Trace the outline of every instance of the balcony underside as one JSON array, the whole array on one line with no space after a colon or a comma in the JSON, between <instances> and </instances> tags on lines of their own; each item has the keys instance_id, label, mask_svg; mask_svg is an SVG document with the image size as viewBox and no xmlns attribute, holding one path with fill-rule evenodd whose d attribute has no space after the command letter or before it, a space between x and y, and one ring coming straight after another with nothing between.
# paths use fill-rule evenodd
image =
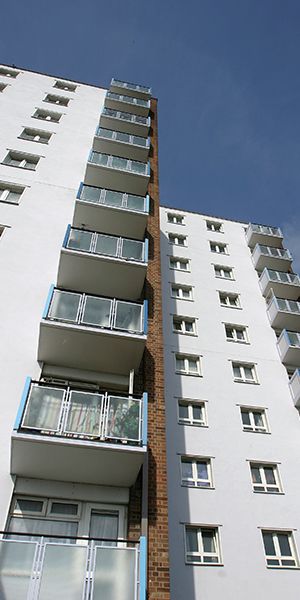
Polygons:
<instances>
[{"instance_id":1,"label":"balcony underside","mask_svg":"<svg viewBox=\"0 0 300 600\"><path fill-rule=\"evenodd\" d=\"M142 162L146 162L148 158L149 152L149 147L140 146L133 144L122 142L116 140L112 140L96 135L94 136L93 144L92 149L97 152L118 156Z\"/></svg>"},{"instance_id":2,"label":"balcony underside","mask_svg":"<svg viewBox=\"0 0 300 600\"><path fill-rule=\"evenodd\" d=\"M282 248L282 242L283 238L281 236L277 236L269 234L270 235L260 232L253 232L247 231L247 242L249 246L253 247L257 244L278 248Z\"/></svg>"},{"instance_id":3,"label":"balcony underside","mask_svg":"<svg viewBox=\"0 0 300 600\"><path fill-rule=\"evenodd\" d=\"M74 368L125 375L132 369L137 371L141 362L147 336L101 329L51 321L43 319L40 324L40 332L38 348L38 360L50 364Z\"/></svg>"},{"instance_id":4,"label":"balcony underside","mask_svg":"<svg viewBox=\"0 0 300 600\"><path fill-rule=\"evenodd\" d=\"M286 299L297 300L300 295L300 286L290 283L286 283L278 281L269 280L265 279L266 280L260 282L260 286L262 291L263 296L267 297L272 288L275 296L281 298Z\"/></svg>"},{"instance_id":5,"label":"balcony underside","mask_svg":"<svg viewBox=\"0 0 300 600\"><path fill-rule=\"evenodd\" d=\"M131 88L118 83L117 81L112 80L110 84L109 89L110 91L121 95L124 94L137 98L146 99L150 99L151 95L150 91L144 91L137 89L131 89Z\"/></svg>"},{"instance_id":6,"label":"balcony underside","mask_svg":"<svg viewBox=\"0 0 300 600\"><path fill-rule=\"evenodd\" d=\"M283 311L273 306L272 306L267 309L267 311L270 321L271 326L277 329L285 329L289 330L296 331L300 330L300 313L294 313L287 311Z\"/></svg>"},{"instance_id":7,"label":"balcony underside","mask_svg":"<svg viewBox=\"0 0 300 600\"><path fill-rule=\"evenodd\" d=\"M147 117L149 114L149 106L143 106L129 102L113 98L106 96L105 101L105 107L113 109L119 111L125 112L138 115ZM124 90L123 91L123 95L125 95Z\"/></svg>"},{"instance_id":8,"label":"balcony underside","mask_svg":"<svg viewBox=\"0 0 300 600\"><path fill-rule=\"evenodd\" d=\"M267 255L263 253L254 253L253 258L253 263L256 270L262 271L265 267L272 270L282 271L288 271L292 263L292 260L288 258L283 258Z\"/></svg>"},{"instance_id":9,"label":"balcony underside","mask_svg":"<svg viewBox=\"0 0 300 600\"><path fill-rule=\"evenodd\" d=\"M125 236L137 239L143 239L147 225L148 215L147 213L132 211L126 209L91 203L77 199L75 205L73 224L74 227L82 228L83 226L87 229L98 231L103 233L116 235L124 237Z\"/></svg>"},{"instance_id":10,"label":"balcony underside","mask_svg":"<svg viewBox=\"0 0 300 600\"><path fill-rule=\"evenodd\" d=\"M300 407L300 372L298 368L293 375L289 383L291 391L295 406L299 409Z\"/></svg>"},{"instance_id":11,"label":"balcony underside","mask_svg":"<svg viewBox=\"0 0 300 600\"><path fill-rule=\"evenodd\" d=\"M149 175L143 175L110 167L108 167L88 162L87 164L84 183L91 186L100 187L133 194L144 196L146 195L148 184L150 178Z\"/></svg>"},{"instance_id":12,"label":"balcony underside","mask_svg":"<svg viewBox=\"0 0 300 600\"><path fill-rule=\"evenodd\" d=\"M120 298L121 297L125 300L137 300L140 298L144 283L147 268L147 264L128 260L129 261L99 255L95 255L67 249L62 249L59 266L57 284L58 286L68 290L74 290L88 293Z\"/></svg>"},{"instance_id":13,"label":"balcony underside","mask_svg":"<svg viewBox=\"0 0 300 600\"><path fill-rule=\"evenodd\" d=\"M282 363L286 365L291 366L299 367L300 365L300 347L295 347L288 345L287 341L283 339L281 343L280 340L278 344L279 349L279 353L281 358Z\"/></svg>"},{"instance_id":14,"label":"balcony underside","mask_svg":"<svg viewBox=\"0 0 300 600\"><path fill-rule=\"evenodd\" d=\"M134 446L122 444L112 444L76 439L70 439L14 432L12 437L11 454L11 473L18 476L52 480L127 487L133 486L143 462L146 451L146 447Z\"/></svg>"},{"instance_id":15,"label":"balcony underside","mask_svg":"<svg viewBox=\"0 0 300 600\"><path fill-rule=\"evenodd\" d=\"M107 115L102 113L100 117L100 126L105 128L127 133L134 135L138 135L143 137L147 137L149 132L149 125L145 125L141 123L137 123L129 121L119 118Z\"/></svg>"}]
</instances>

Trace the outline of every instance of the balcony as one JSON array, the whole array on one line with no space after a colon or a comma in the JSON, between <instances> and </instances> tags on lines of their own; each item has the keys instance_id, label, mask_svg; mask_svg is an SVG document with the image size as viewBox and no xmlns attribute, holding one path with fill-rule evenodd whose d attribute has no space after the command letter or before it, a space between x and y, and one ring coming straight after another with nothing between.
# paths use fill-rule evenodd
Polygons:
<instances>
[{"instance_id":1,"label":"balcony","mask_svg":"<svg viewBox=\"0 0 300 600\"><path fill-rule=\"evenodd\" d=\"M123 111L128 112L133 114L147 117L149 115L150 107L150 100L116 93L108 91L105 98L105 107L113 109L119 111Z\"/></svg>"},{"instance_id":2,"label":"balcony","mask_svg":"<svg viewBox=\"0 0 300 600\"><path fill-rule=\"evenodd\" d=\"M94 151L103 153L117 155L124 158L132 159L144 162L148 160L150 145L150 138L138 136L101 127L98 127L93 142L93 149Z\"/></svg>"},{"instance_id":3,"label":"balcony","mask_svg":"<svg viewBox=\"0 0 300 600\"><path fill-rule=\"evenodd\" d=\"M139 543L119 540L110 542L100 538L89 539L71 536L67 537L54 535L49 538L32 533L11 532L3 532L5 537L0 540L0 565L1 597L6 600L103 600L146 600L146 538L142 537Z\"/></svg>"},{"instance_id":4,"label":"balcony","mask_svg":"<svg viewBox=\"0 0 300 600\"><path fill-rule=\"evenodd\" d=\"M99 233L86 230L73 228L69 226L64 240L59 263L57 286L69 290L75 290L93 294L102 294L106 296L121 297L125 300L137 300L141 295L147 270L148 252L148 239L144 242L120 237L104 235Z\"/></svg>"},{"instance_id":5,"label":"balcony","mask_svg":"<svg viewBox=\"0 0 300 600\"><path fill-rule=\"evenodd\" d=\"M127 132L133 135L140 135L147 138L151 122L150 117L146 117L132 114L126 112L118 111L104 107L100 116L100 125L106 128L111 129Z\"/></svg>"},{"instance_id":6,"label":"balcony","mask_svg":"<svg viewBox=\"0 0 300 600\"><path fill-rule=\"evenodd\" d=\"M92 151L88 159L85 175L85 184L92 186L103 187L118 191L125 191L130 194L142 195L146 194L150 176L150 164L148 163L131 160L122 157L110 155Z\"/></svg>"},{"instance_id":7,"label":"balcony","mask_svg":"<svg viewBox=\"0 0 300 600\"><path fill-rule=\"evenodd\" d=\"M259 281L263 296L267 297L272 289L275 296L279 298L284 298L296 300L300 297L300 280L298 275L291 273L283 272L272 270L265 268L260 276Z\"/></svg>"},{"instance_id":8,"label":"balcony","mask_svg":"<svg viewBox=\"0 0 300 600\"><path fill-rule=\"evenodd\" d=\"M267 311L272 328L273 327L277 329L283 329L300 330L300 303L293 300L289 300L281 298L276 298L275 296L271 296L271 297L268 301Z\"/></svg>"},{"instance_id":9,"label":"balcony","mask_svg":"<svg viewBox=\"0 0 300 600\"><path fill-rule=\"evenodd\" d=\"M126 375L132 370L138 371L145 345L147 329L147 300L143 304L139 304L96 296L61 290L53 287L50 290L40 326L40 331L38 347L38 360L48 364L113 374Z\"/></svg>"},{"instance_id":10,"label":"balcony","mask_svg":"<svg viewBox=\"0 0 300 600\"><path fill-rule=\"evenodd\" d=\"M12 437L11 452L11 473L18 476L113 486L131 486L135 482L145 455L147 443L147 393L141 398L115 395L74 386L52 385L41 382L35 382L27 378Z\"/></svg>"},{"instance_id":11,"label":"balcony","mask_svg":"<svg viewBox=\"0 0 300 600\"><path fill-rule=\"evenodd\" d=\"M295 406L300 409L300 370L299 368L295 370L295 371L289 382L291 392L294 402Z\"/></svg>"},{"instance_id":12,"label":"balcony","mask_svg":"<svg viewBox=\"0 0 300 600\"><path fill-rule=\"evenodd\" d=\"M151 87L134 84L128 82L124 82L113 78L111 81L110 88L111 91L120 94L124 93L129 96L133 96L139 98L146 98L146 99L151 97Z\"/></svg>"},{"instance_id":13,"label":"balcony","mask_svg":"<svg viewBox=\"0 0 300 600\"><path fill-rule=\"evenodd\" d=\"M262 245L256 244L252 254L252 259L255 269L260 270L264 269L265 267L276 270L283 271L287 270L291 267L292 261L292 257L289 251L285 249L276 248Z\"/></svg>"},{"instance_id":14,"label":"balcony","mask_svg":"<svg viewBox=\"0 0 300 600\"><path fill-rule=\"evenodd\" d=\"M282 246L283 235L280 229L276 227L272 227L268 226L253 224L249 223L246 233L246 238L247 242L250 247L254 247L256 244L269 245L273 247L281 248Z\"/></svg>"},{"instance_id":15,"label":"balcony","mask_svg":"<svg viewBox=\"0 0 300 600\"><path fill-rule=\"evenodd\" d=\"M283 330L278 340L277 344L282 363L286 365L298 367L300 364L300 333L284 330Z\"/></svg>"},{"instance_id":16,"label":"balcony","mask_svg":"<svg viewBox=\"0 0 300 600\"><path fill-rule=\"evenodd\" d=\"M74 226L80 228L84 227L88 229L100 231L106 234L113 234L121 236L127 236L139 239L143 239L145 234L149 212L149 196L144 197L101 188L88 186L81 184L79 189L75 206L73 221Z\"/></svg>"}]
</instances>

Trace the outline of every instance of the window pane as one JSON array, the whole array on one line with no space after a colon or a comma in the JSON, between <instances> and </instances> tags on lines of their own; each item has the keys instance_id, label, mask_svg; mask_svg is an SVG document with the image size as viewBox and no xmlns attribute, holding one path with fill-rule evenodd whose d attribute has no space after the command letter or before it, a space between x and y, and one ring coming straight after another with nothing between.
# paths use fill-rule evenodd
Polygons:
<instances>
[{"instance_id":1,"label":"window pane","mask_svg":"<svg viewBox=\"0 0 300 600\"><path fill-rule=\"evenodd\" d=\"M22 425L24 427L42 430L54 431L58 430L62 404L65 390L35 385L31 387L25 414Z\"/></svg>"},{"instance_id":2,"label":"window pane","mask_svg":"<svg viewBox=\"0 0 300 600\"><path fill-rule=\"evenodd\" d=\"M194 373L198 372L198 364L197 360L192 359L188 359L189 369L190 372Z\"/></svg>"},{"instance_id":3,"label":"window pane","mask_svg":"<svg viewBox=\"0 0 300 600\"><path fill-rule=\"evenodd\" d=\"M52 302L49 310L48 317L60 320L71 321L76 321L81 295L57 290L55 290L53 296Z\"/></svg>"},{"instance_id":4,"label":"window pane","mask_svg":"<svg viewBox=\"0 0 300 600\"><path fill-rule=\"evenodd\" d=\"M205 552L215 553L216 551L215 538L214 531L212 530L202 530L202 541L204 553Z\"/></svg>"},{"instance_id":5,"label":"window pane","mask_svg":"<svg viewBox=\"0 0 300 600\"><path fill-rule=\"evenodd\" d=\"M90 530L89 535L93 538L104 538L113 540L117 540L118 536L118 522L119 518L118 513L101 512L96 510L92 510L91 514L90 525ZM102 542L102 544L106 546L108 545L115 546L116 542ZM101 545L101 542L97 541L97 545Z\"/></svg>"},{"instance_id":6,"label":"window pane","mask_svg":"<svg viewBox=\"0 0 300 600\"><path fill-rule=\"evenodd\" d=\"M182 475L183 479L193 479L193 472L192 465L192 461L182 460Z\"/></svg>"},{"instance_id":7,"label":"window pane","mask_svg":"<svg viewBox=\"0 0 300 600\"><path fill-rule=\"evenodd\" d=\"M282 533L278 533L277 536L280 548L281 555L284 556L292 556L292 552L291 550L289 538L290 536L286 534Z\"/></svg>"},{"instance_id":8,"label":"window pane","mask_svg":"<svg viewBox=\"0 0 300 600\"><path fill-rule=\"evenodd\" d=\"M189 298L190 296L190 290L186 289L187 288L182 288L182 294L183 298Z\"/></svg>"},{"instance_id":9,"label":"window pane","mask_svg":"<svg viewBox=\"0 0 300 600\"><path fill-rule=\"evenodd\" d=\"M26 499L20 499L20 498L16 500L15 509L16 510L23 512L36 512L40 513L42 511L43 507L43 501Z\"/></svg>"},{"instance_id":10,"label":"window pane","mask_svg":"<svg viewBox=\"0 0 300 600\"><path fill-rule=\"evenodd\" d=\"M203 407L195 405L192 406L193 415L193 419L198 420L203 420Z\"/></svg>"},{"instance_id":11,"label":"window pane","mask_svg":"<svg viewBox=\"0 0 300 600\"><path fill-rule=\"evenodd\" d=\"M76 230L72 229L70 233L69 238L67 243L67 247L71 249L85 251L89 251L90 249L92 237L92 233L84 231Z\"/></svg>"},{"instance_id":12,"label":"window pane","mask_svg":"<svg viewBox=\"0 0 300 600\"><path fill-rule=\"evenodd\" d=\"M251 470L252 478L253 483L262 483L259 467L253 466L251 466Z\"/></svg>"},{"instance_id":13,"label":"window pane","mask_svg":"<svg viewBox=\"0 0 300 600\"><path fill-rule=\"evenodd\" d=\"M253 381L253 373L252 368L248 367L244 367L245 378L248 379L252 379Z\"/></svg>"},{"instance_id":14,"label":"window pane","mask_svg":"<svg viewBox=\"0 0 300 600\"><path fill-rule=\"evenodd\" d=\"M253 411L253 416L255 424L258 427L264 427L264 424L263 415L261 412Z\"/></svg>"},{"instance_id":15,"label":"window pane","mask_svg":"<svg viewBox=\"0 0 300 600\"><path fill-rule=\"evenodd\" d=\"M51 509L50 513L69 515L77 515L78 511L78 505L76 504L66 503L56 502L52 502Z\"/></svg>"},{"instance_id":16,"label":"window pane","mask_svg":"<svg viewBox=\"0 0 300 600\"><path fill-rule=\"evenodd\" d=\"M182 419L188 419L189 417L188 410L188 406L184 404L179 404L179 418Z\"/></svg>"},{"instance_id":17,"label":"window pane","mask_svg":"<svg viewBox=\"0 0 300 600\"><path fill-rule=\"evenodd\" d=\"M197 460L197 473L198 479L208 479L208 466L206 462L198 462Z\"/></svg>"},{"instance_id":18,"label":"window pane","mask_svg":"<svg viewBox=\"0 0 300 600\"><path fill-rule=\"evenodd\" d=\"M184 359L177 357L176 358L176 370L180 371L184 371L185 370Z\"/></svg>"},{"instance_id":19,"label":"window pane","mask_svg":"<svg viewBox=\"0 0 300 600\"><path fill-rule=\"evenodd\" d=\"M112 301L104 299L90 296L87 295L82 318L81 322L85 324L89 324L101 327L109 327L110 323L110 313Z\"/></svg>"},{"instance_id":20,"label":"window pane","mask_svg":"<svg viewBox=\"0 0 300 600\"><path fill-rule=\"evenodd\" d=\"M187 551L190 552L197 552L198 550L197 529L187 528L186 531L186 535Z\"/></svg>"},{"instance_id":21,"label":"window pane","mask_svg":"<svg viewBox=\"0 0 300 600\"><path fill-rule=\"evenodd\" d=\"M249 412L245 410L241 410L242 421L244 425L250 426L251 424L250 420L250 416Z\"/></svg>"},{"instance_id":22,"label":"window pane","mask_svg":"<svg viewBox=\"0 0 300 600\"><path fill-rule=\"evenodd\" d=\"M239 378L241 378L241 370L239 366L235 365L233 365L233 367L234 377Z\"/></svg>"},{"instance_id":23,"label":"window pane","mask_svg":"<svg viewBox=\"0 0 300 600\"><path fill-rule=\"evenodd\" d=\"M263 533L263 539L266 555L268 555L275 556L276 554L273 540L273 536L272 533L264 532Z\"/></svg>"},{"instance_id":24,"label":"window pane","mask_svg":"<svg viewBox=\"0 0 300 600\"><path fill-rule=\"evenodd\" d=\"M267 484L276 484L276 482L274 470L272 467L264 467L264 471Z\"/></svg>"}]
</instances>

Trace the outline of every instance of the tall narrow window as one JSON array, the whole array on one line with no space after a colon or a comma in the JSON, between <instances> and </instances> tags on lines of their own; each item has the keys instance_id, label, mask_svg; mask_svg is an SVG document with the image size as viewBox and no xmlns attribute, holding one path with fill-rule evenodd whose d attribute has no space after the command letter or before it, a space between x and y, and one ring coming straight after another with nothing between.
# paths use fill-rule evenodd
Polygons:
<instances>
[{"instance_id":1,"label":"tall narrow window","mask_svg":"<svg viewBox=\"0 0 300 600\"><path fill-rule=\"evenodd\" d=\"M281 483L279 477L278 466L273 464L266 464L254 462L251 462L250 465L251 474L253 491L255 492L274 493L278 493L282 492Z\"/></svg>"}]
</instances>

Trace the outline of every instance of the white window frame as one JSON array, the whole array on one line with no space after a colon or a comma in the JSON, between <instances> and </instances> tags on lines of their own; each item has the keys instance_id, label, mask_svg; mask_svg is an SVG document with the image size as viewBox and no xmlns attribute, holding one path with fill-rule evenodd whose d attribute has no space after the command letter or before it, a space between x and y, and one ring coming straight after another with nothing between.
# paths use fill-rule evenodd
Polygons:
<instances>
[{"instance_id":1,"label":"white window frame","mask_svg":"<svg viewBox=\"0 0 300 600\"><path fill-rule=\"evenodd\" d=\"M225 332L226 340L230 342L245 344L249 344L249 340L247 328L246 326L233 324L229 323L224 323ZM232 337L228 336L227 331L229 328L232 332ZM238 332L242 332L243 336L243 340L238 337Z\"/></svg>"},{"instance_id":2,"label":"white window frame","mask_svg":"<svg viewBox=\"0 0 300 600\"><path fill-rule=\"evenodd\" d=\"M200 377L202 376L201 371L200 355L194 355L182 353L176 353L174 354L175 360L175 372L176 374L192 376ZM191 360L196 363L197 367L197 371L190 371L189 368L189 361ZM184 369L182 370L177 369L177 360L183 360L184 362Z\"/></svg>"},{"instance_id":3,"label":"white window frame","mask_svg":"<svg viewBox=\"0 0 300 600\"><path fill-rule=\"evenodd\" d=\"M55 112L44 110L46 109L37 108L33 114L32 117L33 118L53 123L59 123L61 118L62 117L64 113L53 113Z\"/></svg>"},{"instance_id":4,"label":"white window frame","mask_svg":"<svg viewBox=\"0 0 300 600\"><path fill-rule=\"evenodd\" d=\"M0 202L5 202L12 205L18 205L20 200L21 196L25 189L18 186L17 185L15 186L11 184L5 183L0 182ZM8 199L10 193L15 193L19 194L19 197L17 202L12 202Z\"/></svg>"},{"instance_id":5,"label":"white window frame","mask_svg":"<svg viewBox=\"0 0 300 600\"><path fill-rule=\"evenodd\" d=\"M208 231L212 231L216 233L223 233L223 223L211 220L206 220L206 228ZM217 229L216 227L217 225Z\"/></svg>"},{"instance_id":6,"label":"white window frame","mask_svg":"<svg viewBox=\"0 0 300 600\"><path fill-rule=\"evenodd\" d=\"M0 66L0 76L8 77L9 78L14 79L19 75L20 71L16 71L5 67Z\"/></svg>"},{"instance_id":7,"label":"white window frame","mask_svg":"<svg viewBox=\"0 0 300 600\"><path fill-rule=\"evenodd\" d=\"M249 461L251 481L252 487L254 493L277 494L282 494L283 490L278 467L278 463L267 463L255 461ZM275 484L269 484L266 479L265 469L272 469L275 481ZM252 468L258 468L261 480L261 483L257 483L253 481L252 472ZM260 489L254 489L258 487Z\"/></svg>"},{"instance_id":8,"label":"white window frame","mask_svg":"<svg viewBox=\"0 0 300 600\"><path fill-rule=\"evenodd\" d=\"M181 316L177 315L173 315L172 319L173 327L173 333L177 334L181 334L191 336L197 336L196 321L196 319L192 317ZM188 323L192 325L192 329L191 331L187 330L187 323ZM176 322L180 324L180 329L176 329L175 325L175 321Z\"/></svg>"},{"instance_id":9,"label":"white window frame","mask_svg":"<svg viewBox=\"0 0 300 600\"><path fill-rule=\"evenodd\" d=\"M168 238L169 244L181 247L187 247L187 236L170 232L169 234L168 232ZM179 240L181 240L184 242L180 244L179 241Z\"/></svg>"},{"instance_id":10,"label":"white window frame","mask_svg":"<svg viewBox=\"0 0 300 600\"><path fill-rule=\"evenodd\" d=\"M257 433L270 433L269 426L266 414L266 410L263 408L257 407L239 406L241 416L243 431ZM255 425L254 413L260 413L261 415L264 426L262 427ZM249 415L250 425L246 425L243 423L242 414L243 411L247 411Z\"/></svg>"},{"instance_id":11,"label":"white window frame","mask_svg":"<svg viewBox=\"0 0 300 600\"><path fill-rule=\"evenodd\" d=\"M42 156L33 155L13 150L8 150L8 152L1 163L6 166L11 166L15 168L20 168L27 169L31 171L35 171ZM5 162L9 157L13 161L18 161L19 163L18 165L14 165L9 162ZM34 165L34 168L27 167L27 164L31 164Z\"/></svg>"},{"instance_id":12,"label":"white window frame","mask_svg":"<svg viewBox=\"0 0 300 600\"><path fill-rule=\"evenodd\" d=\"M299 568L299 561L297 549L294 537L294 534L292 530L282 530L268 529L262 528L261 531L262 535L263 547L265 555L266 563L267 568L271 568L280 569L284 568L292 569ZM264 533L272 535L275 551L275 555L267 555L265 549L263 535ZM278 539L278 535L286 535L288 539L291 555L283 555L282 556ZM284 561L290 561L293 560L295 564L293 565L288 565L284 564ZM272 564L273 561L278 561L279 564Z\"/></svg>"},{"instance_id":13,"label":"white window frame","mask_svg":"<svg viewBox=\"0 0 300 600\"><path fill-rule=\"evenodd\" d=\"M215 277L229 281L230 280L234 280L234 273L233 268L225 265L214 265L216 264L213 265L214 269ZM230 274L230 277L226 277L225 274L226 272ZM218 273L217 274L217 269L220 272Z\"/></svg>"},{"instance_id":14,"label":"white window frame","mask_svg":"<svg viewBox=\"0 0 300 600\"><path fill-rule=\"evenodd\" d=\"M240 296L238 293L233 293L225 292L218 290L220 305L221 307L232 308L241 309ZM237 300L237 304L230 304L230 298ZM222 303L222 296L224 300Z\"/></svg>"},{"instance_id":15,"label":"white window frame","mask_svg":"<svg viewBox=\"0 0 300 600\"><path fill-rule=\"evenodd\" d=\"M47 93L44 99L43 100L44 102L58 106L68 107L69 101L70 103L70 98L56 95L55 94ZM48 98L55 98L55 100L52 100Z\"/></svg>"},{"instance_id":16,"label":"white window frame","mask_svg":"<svg viewBox=\"0 0 300 600\"><path fill-rule=\"evenodd\" d=\"M48 144L50 139L52 135L52 132L45 131L41 130L38 130L27 127L25 127L22 131L19 137L19 139L21 139L25 141L36 142L46 144ZM27 131L27 135L33 135L33 139L29 139L23 136Z\"/></svg>"},{"instance_id":17,"label":"white window frame","mask_svg":"<svg viewBox=\"0 0 300 600\"><path fill-rule=\"evenodd\" d=\"M206 402L202 401L195 400L182 398L178 398L177 409L178 407L178 423L182 425L196 426L201 427L207 427L207 419ZM201 408L203 418L202 420L194 418L194 413L193 411L194 407ZM187 419L180 417L180 406L186 406L188 409L188 415Z\"/></svg>"},{"instance_id":18,"label":"white window frame","mask_svg":"<svg viewBox=\"0 0 300 600\"><path fill-rule=\"evenodd\" d=\"M191 271L190 266L190 259L189 259L182 257L176 257L170 256L169 259L169 266L171 270L175 270L183 272L189 272ZM186 269L182 269L181 270L180 265L184 263L188 266L187 267Z\"/></svg>"},{"instance_id":19,"label":"white window frame","mask_svg":"<svg viewBox=\"0 0 300 600\"><path fill-rule=\"evenodd\" d=\"M256 365L253 363L242 362L233 360L231 362L234 379L235 382L243 383L258 384L258 381L256 369ZM245 374L245 368L249 369L252 371L253 377L254 378L248 379ZM241 376L239 377L235 376L233 368L239 368L241 372Z\"/></svg>"},{"instance_id":20,"label":"white window frame","mask_svg":"<svg viewBox=\"0 0 300 600\"><path fill-rule=\"evenodd\" d=\"M228 245L224 243L213 241L209 241L210 250L211 252L223 255L229 255L228 249Z\"/></svg>"},{"instance_id":21,"label":"white window frame","mask_svg":"<svg viewBox=\"0 0 300 600\"><path fill-rule=\"evenodd\" d=\"M170 223L178 225L184 225L184 221L185 217L184 215L177 214L179 213L168 212L167 215L167 222Z\"/></svg>"},{"instance_id":22,"label":"white window frame","mask_svg":"<svg viewBox=\"0 0 300 600\"><path fill-rule=\"evenodd\" d=\"M67 83L60 80L56 80L53 86L56 89L60 89L65 91L74 92L75 92L78 86L75 84Z\"/></svg>"},{"instance_id":23,"label":"white window frame","mask_svg":"<svg viewBox=\"0 0 300 600\"><path fill-rule=\"evenodd\" d=\"M171 297L178 300L188 301L192 301L194 300L193 295L193 288L194 287L181 284L171 283ZM183 290L185 290L189 292L189 296L188 298L183 296ZM175 289L179 291L178 295L174 294Z\"/></svg>"},{"instance_id":24,"label":"white window frame","mask_svg":"<svg viewBox=\"0 0 300 600\"><path fill-rule=\"evenodd\" d=\"M2 93L5 89L7 86L8 85L2 82L0 82L0 93Z\"/></svg>"},{"instance_id":25,"label":"white window frame","mask_svg":"<svg viewBox=\"0 0 300 600\"><path fill-rule=\"evenodd\" d=\"M197 457L185 455L181 455L180 459L181 479L181 485L184 487L190 487L198 489L213 489L212 465L211 457L205 457L197 456ZM205 463L207 470L207 479L198 479L197 464L199 463ZM187 463L185 462L190 462L192 466L192 479L184 479L183 474L183 463Z\"/></svg>"},{"instance_id":26,"label":"white window frame","mask_svg":"<svg viewBox=\"0 0 300 600\"><path fill-rule=\"evenodd\" d=\"M206 525L196 526L191 524L186 524L184 529L185 539L185 550L186 564L189 564L203 566L219 565L222 564L220 543L219 534L219 528L214 525ZM203 530L212 531L214 535L214 541L216 549L216 552L212 553L205 553L203 549L202 536ZM198 548L198 552L188 552L187 547L187 530L192 529L196 530L197 536ZM218 559L214 562L210 561L205 562L205 558L214 558ZM196 560L192 560L194 556Z\"/></svg>"}]
</instances>

